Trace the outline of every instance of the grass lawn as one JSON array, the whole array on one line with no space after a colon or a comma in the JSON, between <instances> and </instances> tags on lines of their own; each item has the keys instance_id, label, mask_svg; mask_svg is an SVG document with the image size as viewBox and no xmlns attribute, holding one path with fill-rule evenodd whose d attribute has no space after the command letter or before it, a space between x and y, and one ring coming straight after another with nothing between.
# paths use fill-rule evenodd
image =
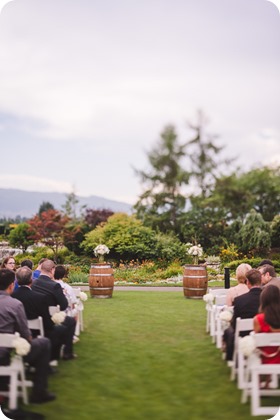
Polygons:
<instances>
[{"instance_id":1,"label":"grass lawn","mask_svg":"<svg viewBox=\"0 0 280 420\"><path fill-rule=\"evenodd\" d=\"M59 363L59 373L50 377L50 390L57 394L57 400L44 405L30 406L31 410L44 414L48 420L115 420L142 420L146 419L171 420L200 420L204 419L223 420L248 420L250 413L249 403L243 406L240 402L241 393L237 388L235 382L231 382L229 369L221 358L221 354L212 343L205 331L206 318L205 303L201 300L185 299L181 292L114 291L112 299L89 299L85 303L84 319L85 331L81 334L79 343L75 344L75 350L79 357L77 360ZM255 418L266 419L270 416L261 416Z\"/></svg>"}]
</instances>

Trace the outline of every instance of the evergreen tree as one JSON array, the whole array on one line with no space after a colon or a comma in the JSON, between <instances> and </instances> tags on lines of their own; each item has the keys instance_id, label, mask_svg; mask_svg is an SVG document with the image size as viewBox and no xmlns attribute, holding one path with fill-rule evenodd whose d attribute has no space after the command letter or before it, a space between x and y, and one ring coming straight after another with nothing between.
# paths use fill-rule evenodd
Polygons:
<instances>
[{"instance_id":1,"label":"evergreen tree","mask_svg":"<svg viewBox=\"0 0 280 420\"><path fill-rule=\"evenodd\" d=\"M181 165L181 160L184 158L186 145L180 145L177 136L175 128L171 125L165 127L162 133L159 141L155 148L147 154L150 167L150 171L135 171L146 188L141 195L135 206L137 217L141 219L146 225L164 232L172 231L179 232L178 217L185 207L186 199L180 190L183 186L188 184L189 178L189 174Z\"/></svg>"},{"instance_id":2,"label":"evergreen tree","mask_svg":"<svg viewBox=\"0 0 280 420\"><path fill-rule=\"evenodd\" d=\"M223 146L217 146L214 141L217 137L217 135L209 135L204 131L208 121L203 112L200 109L197 113L197 122L188 124L189 128L195 131L195 137L187 142L187 146L188 154L191 160L191 175L196 181L202 197L206 197L207 196L212 185L217 177L219 168L224 164L228 164L234 160L232 159L218 160L217 157L224 148Z\"/></svg>"}]
</instances>

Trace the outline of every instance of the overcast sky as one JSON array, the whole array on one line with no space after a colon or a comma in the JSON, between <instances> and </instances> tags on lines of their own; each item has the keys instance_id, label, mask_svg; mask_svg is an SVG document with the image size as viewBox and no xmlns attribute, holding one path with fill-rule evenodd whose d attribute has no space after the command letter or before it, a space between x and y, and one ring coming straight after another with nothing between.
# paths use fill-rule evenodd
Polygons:
<instances>
[{"instance_id":1,"label":"overcast sky","mask_svg":"<svg viewBox=\"0 0 280 420\"><path fill-rule=\"evenodd\" d=\"M133 168L147 169L147 152L156 144L163 129L168 124L175 124L180 142L188 140L192 134L187 128L187 121L194 121L197 109L202 109L209 119L208 132L220 135L217 143L225 146L224 152L227 157L238 156L238 162L246 171L255 165L280 162L280 14L275 5L266 0L43 0L13 0L8 3L0 0L0 8L5 3L0 15L0 128L1 148L0 187L40 191L70 192L74 188L78 195L97 195L134 204L141 190L140 180L136 177Z\"/></svg>"}]
</instances>

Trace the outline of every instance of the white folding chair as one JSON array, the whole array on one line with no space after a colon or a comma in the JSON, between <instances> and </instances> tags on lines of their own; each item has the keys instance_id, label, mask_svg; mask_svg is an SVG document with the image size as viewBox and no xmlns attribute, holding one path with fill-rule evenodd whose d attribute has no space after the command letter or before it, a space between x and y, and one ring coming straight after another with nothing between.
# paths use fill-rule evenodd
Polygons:
<instances>
[{"instance_id":1,"label":"white folding chair","mask_svg":"<svg viewBox=\"0 0 280 420\"><path fill-rule=\"evenodd\" d=\"M214 328L214 324L213 311L215 310L214 306L216 297L219 296L226 296L227 290L229 289L219 288L221 289L213 288L208 288L208 293L213 295L215 297L214 298L213 302L207 302L206 307L207 314L206 323L206 332L209 333L213 338Z\"/></svg>"},{"instance_id":2,"label":"white folding chair","mask_svg":"<svg viewBox=\"0 0 280 420\"><path fill-rule=\"evenodd\" d=\"M222 288L209 288L208 291L208 293L211 293L215 296L223 295L227 295L228 289Z\"/></svg>"},{"instance_id":3,"label":"white folding chair","mask_svg":"<svg viewBox=\"0 0 280 420\"><path fill-rule=\"evenodd\" d=\"M30 330L39 330L40 334L38 334L42 337L44 337L44 331L43 320L41 316L38 316L40 317L30 320L28 320L28 326Z\"/></svg>"},{"instance_id":4,"label":"white folding chair","mask_svg":"<svg viewBox=\"0 0 280 420\"><path fill-rule=\"evenodd\" d=\"M219 294L215 296L215 301L214 299L215 304L212 307L212 309L210 313L210 336L212 337L212 341L214 344L217 340L217 322L219 318L219 314L221 310L225 308L226 304L226 295ZM219 337L219 345L221 348L221 340Z\"/></svg>"},{"instance_id":5,"label":"white folding chair","mask_svg":"<svg viewBox=\"0 0 280 420\"><path fill-rule=\"evenodd\" d=\"M215 325L216 331L215 330L216 343L216 347L219 349L223 348L222 347L222 341L224 332L226 328L230 325L230 321L224 321L221 317L223 313L223 311L227 311L231 313L232 315L232 307L228 307L225 303L226 299L226 296L221 296L216 298L216 299L220 300L222 306L219 310L216 315Z\"/></svg>"},{"instance_id":6,"label":"white folding chair","mask_svg":"<svg viewBox=\"0 0 280 420\"><path fill-rule=\"evenodd\" d=\"M83 318L83 314L84 306L79 296L80 296L81 289L79 288L73 288L73 290L76 296L77 300L75 307L77 311L77 321L75 335L77 335L77 337L80 333L80 331L84 331Z\"/></svg>"},{"instance_id":7,"label":"white folding chair","mask_svg":"<svg viewBox=\"0 0 280 420\"><path fill-rule=\"evenodd\" d=\"M241 402L243 403L247 402L248 396L251 395L251 416L268 415L275 415L278 411L280 405L274 406L261 406L261 397L264 396L268 397L271 396L280 396L280 390L278 384L278 379L280 376L280 364L262 364L260 356L256 351L248 357L246 369L246 386L243 390ZM272 347L280 348L280 333L253 333L252 331L251 335L254 339L256 348L273 346ZM274 378L273 385L279 389L270 389L272 388L260 389L261 380L260 382L261 375L270 375Z\"/></svg>"},{"instance_id":8,"label":"white folding chair","mask_svg":"<svg viewBox=\"0 0 280 420\"><path fill-rule=\"evenodd\" d=\"M253 318L241 319L239 316L236 320L236 324L235 333L234 343L233 360L231 370L231 380L235 379L237 374L237 383L239 389L243 389L245 385L245 367L246 361L241 352L239 352L239 345L240 333L246 331L253 331Z\"/></svg>"},{"instance_id":9,"label":"white folding chair","mask_svg":"<svg viewBox=\"0 0 280 420\"><path fill-rule=\"evenodd\" d=\"M0 390L0 395L8 397L9 401L8 405L10 410L13 410L17 408L17 401L18 397L22 397L24 403L28 404L27 386L32 386L32 382L25 379L25 370L23 360L21 356L12 354L10 364L6 366L0 366L0 376L6 376L10 378L9 387L9 391L4 391ZM14 343L15 339L19 337L19 333L11 334L0 333L0 339L1 347L7 348L11 349L15 347Z\"/></svg>"}]
</instances>

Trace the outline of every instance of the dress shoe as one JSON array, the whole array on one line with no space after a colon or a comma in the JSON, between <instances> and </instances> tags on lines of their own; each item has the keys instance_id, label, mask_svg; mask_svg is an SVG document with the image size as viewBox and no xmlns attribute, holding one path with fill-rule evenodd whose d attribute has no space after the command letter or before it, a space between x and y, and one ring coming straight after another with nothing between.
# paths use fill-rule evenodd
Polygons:
<instances>
[{"instance_id":1,"label":"dress shoe","mask_svg":"<svg viewBox=\"0 0 280 420\"><path fill-rule=\"evenodd\" d=\"M52 401L56 399L56 395L50 392L45 391L47 392L39 394L32 394L30 398L30 402L35 404L39 404L48 402Z\"/></svg>"},{"instance_id":2,"label":"dress shoe","mask_svg":"<svg viewBox=\"0 0 280 420\"><path fill-rule=\"evenodd\" d=\"M4 418L6 418L14 420L29 420L33 419L34 420L44 420L45 418L45 416L41 414L24 410L18 409L13 410L7 409L3 409L2 411L6 417Z\"/></svg>"},{"instance_id":3,"label":"dress shoe","mask_svg":"<svg viewBox=\"0 0 280 420\"><path fill-rule=\"evenodd\" d=\"M67 361L68 360L72 360L77 358L78 356L76 354L72 353L73 354L64 354L62 358L62 359Z\"/></svg>"}]
</instances>

